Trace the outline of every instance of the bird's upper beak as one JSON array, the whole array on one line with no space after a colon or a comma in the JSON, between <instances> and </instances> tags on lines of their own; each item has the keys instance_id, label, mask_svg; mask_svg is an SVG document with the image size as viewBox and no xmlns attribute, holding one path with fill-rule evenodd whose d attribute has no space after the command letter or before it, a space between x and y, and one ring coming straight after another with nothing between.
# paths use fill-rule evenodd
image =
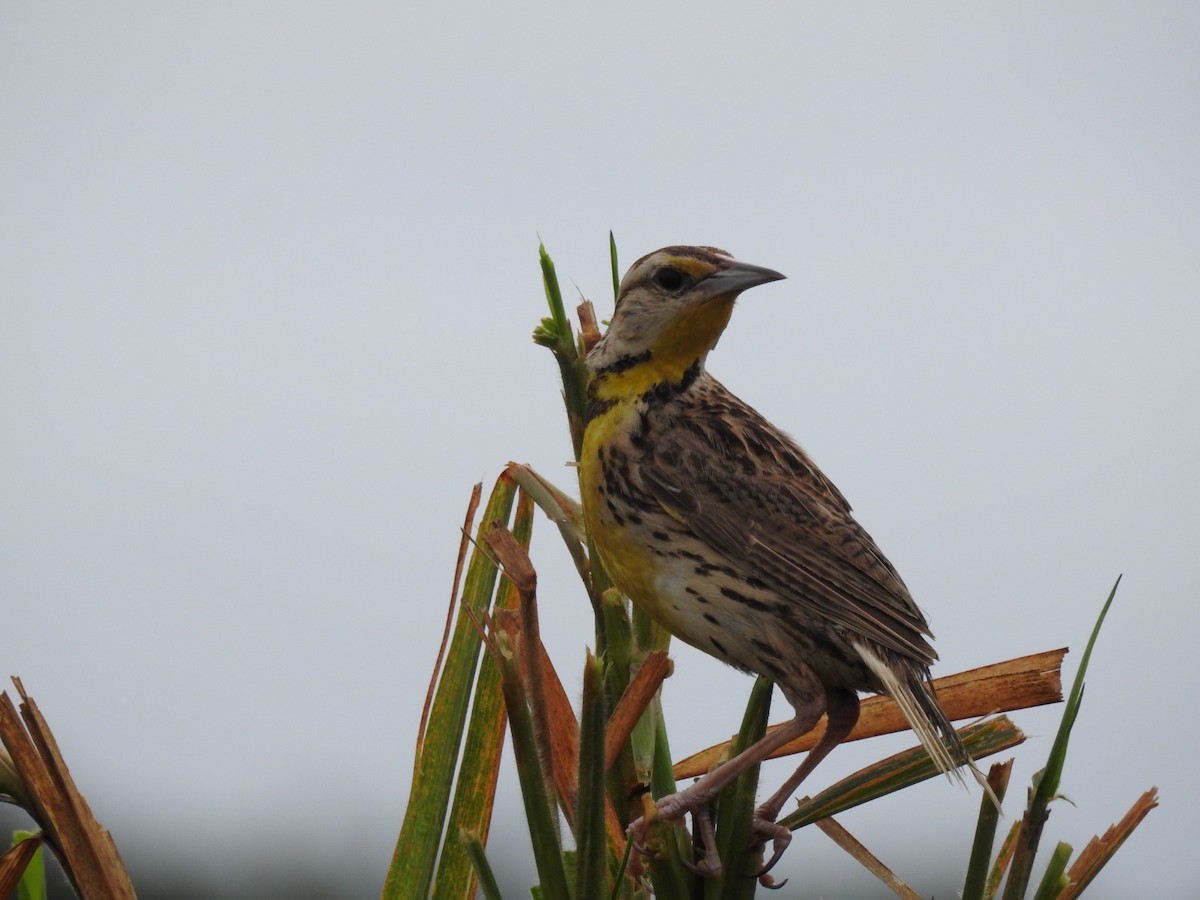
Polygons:
<instances>
[{"instance_id":1,"label":"bird's upper beak","mask_svg":"<svg viewBox=\"0 0 1200 900\"><path fill-rule=\"evenodd\" d=\"M700 284L707 288L706 293L712 297L736 294L756 286L787 278L782 274L772 269L733 260L728 267L722 268L705 277Z\"/></svg>"}]
</instances>

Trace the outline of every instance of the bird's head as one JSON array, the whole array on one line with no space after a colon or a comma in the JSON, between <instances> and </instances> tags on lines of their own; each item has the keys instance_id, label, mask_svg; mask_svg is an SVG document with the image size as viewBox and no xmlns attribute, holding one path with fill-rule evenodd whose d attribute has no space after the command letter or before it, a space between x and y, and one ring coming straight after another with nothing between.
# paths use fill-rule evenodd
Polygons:
<instances>
[{"instance_id":1,"label":"bird's head","mask_svg":"<svg viewBox=\"0 0 1200 900\"><path fill-rule=\"evenodd\" d=\"M738 261L723 250L710 247L672 246L650 253L633 264L620 284L615 310L607 333L589 354L587 365L593 373L628 364L630 360L653 363L656 368L682 370L708 354L727 325L736 297L746 289L786 277L776 271Z\"/></svg>"}]
</instances>

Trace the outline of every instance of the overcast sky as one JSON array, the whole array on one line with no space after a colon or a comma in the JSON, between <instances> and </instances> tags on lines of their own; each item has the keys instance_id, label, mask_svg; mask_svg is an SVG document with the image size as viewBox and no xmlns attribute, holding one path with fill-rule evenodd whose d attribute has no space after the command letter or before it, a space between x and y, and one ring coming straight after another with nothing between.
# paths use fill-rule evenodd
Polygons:
<instances>
[{"instance_id":1,"label":"overcast sky","mask_svg":"<svg viewBox=\"0 0 1200 900\"><path fill-rule=\"evenodd\" d=\"M1081 846L1154 784L1163 800L1101 878L1097 896L1126 896L1154 879L1162 896L1190 896L1200 885L1194 812L1197 678L1200 390L1200 8L1195 3L812 6L741 8L711 3L617 4L600 11L523 4L5 4L0 9L0 296L0 673L20 675L50 720L78 781L136 872L163 860L217 869L260 848L263 867L361 865L367 897L382 883L407 798L415 730L448 599L461 518L473 482L491 483L509 458L527 462L575 493L554 363L528 336L545 309L536 254L540 235L564 280L611 311L606 235L614 230L624 264L667 243L711 243L790 277L744 297L709 369L808 448L903 575L937 632L938 675L1068 644L1068 678L1114 578L1126 576L1096 653L1062 788L1076 804L1055 806L1047 837ZM840 820L920 891L948 897L959 884L978 798L941 780ZM736 731L750 680L683 647L665 695L674 748L682 755ZM591 619L556 535L543 522L534 536L546 640L574 695ZM799 896L876 896L882 889L816 830L804 831L779 867ZM1010 815L1049 748L1059 709L1013 714L1032 739L1017 751ZM814 776L819 786L912 742L902 736L838 749ZM512 772L507 772L495 854L530 865Z\"/></svg>"}]
</instances>

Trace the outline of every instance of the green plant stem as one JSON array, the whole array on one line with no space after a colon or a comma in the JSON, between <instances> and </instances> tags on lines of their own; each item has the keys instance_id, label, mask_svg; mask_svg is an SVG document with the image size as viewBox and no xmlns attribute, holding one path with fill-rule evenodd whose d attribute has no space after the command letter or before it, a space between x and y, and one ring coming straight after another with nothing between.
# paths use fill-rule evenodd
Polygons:
<instances>
[{"instance_id":1,"label":"green plant stem","mask_svg":"<svg viewBox=\"0 0 1200 900\"><path fill-rule=\"evenodd\" d=\"M628 869L630 860L634 849L632 841L626 841L625 850L620 860L615 875L613 889L608 900L616 900L623 896L630 896L632 892L628 890L628 883L624 877ZM642 894L640 888L636 895Z\"/></svg>"},{"instance_id":2,"label":"green plant stem","mask_svg":"<svg viewBox=\"0 0 1200 900\"><path fill-rule=\"evenodd\" d=\"M961 900L983 900L991 863L992 849L999 820L1000 811L985 792L982 800ZM988 782L998 799L1004 800L1013 764L1012 759L992 765L987 777Z\"/></svg>"},{"instance_id":3,"label":"green plant stem","mask_svg":"<svg viewBox=\"0 0 1200 900\"><path fill-rule=\"evenodd\" d=\"M607 842L605 827L605 793L604 760L606 709L603 686L604 678L603 665L588 652L584 669L581 711L577 813L575 819L577 854L576 900L599 900L605 895Z\"/></svg>"},{"instance_id":4,"label":"green plant stem","mask_svg":"<svg viewBox=\"0 0 1200 900\"><path fill-rule=\"evenodd\" d=\"M605 691L608 709L613 710L631 681L634 664L634 649L627 602L618 591L612 589L605 592L601 598L607 650L605 657ZM608 796L622 825L629 825L628 793L631 786L639 782L639 774L635 766L632 741L625 744L608 772L607 783Z\"/></svg>"},{"instance_id":5,"label":"green plant stem","mask_svg":"<svg viewBox=\"0 0 1200 900\"><path fill-rule=\"evenodd\" d=\"M1054 900L1070 882L1065 873L1066 866L1072 852L1072 846L1064 842L1059 842L1052 854L1045 873L1034 896L1033 900Z\"/></svg>"},{"instance_id":6,"label":"green plant stem","mask_svg":"<svg viewBox=\"0 0 1200 900\"><path fill-rule=\"evenodd\" d=\"M749 851L752 841L753 822L759 778L760 766L756 765L740 775L718 798L717 846L723 865L723 878L705 885L705 900L753 900L758 880L747 876L760 866L761 860ZM765 735L774 684L761 676L755 680L747 705L740 730L731 747L731 755L735 756L755 743Z\"/></svg>"},{"instance_id":7,"label":"green plant stem","mask_svg":"<svg viewBox=\"0 0 1200 900\"><path fill-rule=\"evenodd\" d=\"M539 257L547 300L552 315L534 333L535 341L550 348L559 366L562 379L569 428L576 461L581 456L587 399L587 370L577 348L571 325L566 313L553 262L543 245L539 245Z\"/></svg>"},{"instance_id":8,"label":"green plant stem","mask_svg":"<svg viewBox=\"0 0 1200 900\"><path fill-rule=\"evenodd\" d=\"M480 893L485 900L503 900L495 875L486 856L482 843L477 835L465 833L461 837L461 843L471 864L479 886Z\"/></svg>"},{"instance_id":9,"label":"green plant stem","mask_svg":"<svg viewBox=\"0 0 1200 900\"><path fill-rule=\"evenodd\" d=\"M682 830L671 826L661 826L662 844L657 853L649 858L649 869L656 896L666 898L686 898L691 896L694 879L683 863L684 853L690 858L690 844L684 850L680 837ZM671 757L665 724L660 713L655 720L656 730L651 783L652 797L663 797L675 792L676 788Z\"/></svg>"}]
</instances>

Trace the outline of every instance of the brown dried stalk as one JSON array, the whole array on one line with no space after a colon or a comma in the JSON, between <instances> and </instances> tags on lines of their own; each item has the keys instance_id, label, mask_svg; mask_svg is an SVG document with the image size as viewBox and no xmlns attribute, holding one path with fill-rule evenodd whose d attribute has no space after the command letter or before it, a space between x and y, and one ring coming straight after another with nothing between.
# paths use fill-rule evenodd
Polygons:
<instances>
[{"instance_id":1,"label":"brown dried stalk","mask_svg":"<svg viewBox=\"0 0 1200 900\"><path fill-rule=\"evenodd\" d=\"M11 755L15 770L24 787L25 808L41 828L46 841L52 848L77 892L86 900L122 900L136 897L132 883L109 832L96 821L86 801L75 785L48 725L34 701L26 693L19 678L13 678L21 702L19 714L7 692L0 694L0 740Z\"/></svg>"},{"instance_id":2,"label":"brown dried stalk","mask_svg":"<svg viewBox=\"0 0 1200 900\"><path fill-rule=\"evenodd\" d=\"M1068 873L1070 884L1059 896L1059 900L1073 900L1081 894L1126 839L1152 809L1157 807L1157 788L1153 787L1141 795L1122 819L1105 831L1103 836L1093 837L1073 863Z\"/></svg>"},{"instance_id":3,"label":"brown dried stalk","mask_svg":"<svg viewBox=\"0 0 1200 900\"><path fill-rule=\"evenodd\" d=\"M902 900L921 900L920 895L914 890L873 854L851 834L830 816L814 823L818 828L880 880Z\"/></svg>"},{"instance_id":4,"label":"brown dried stalk","mask_svg":"<svg viewBox=\"0 0 1200 900\"><path fill-rule=\"evenodd\" d=\"M1010 660L935 679L933 685L939 701L951 720L967 719L1062 701L1061 663L1068 649L1062 648ZM909 725L893 701L883 696L875 696L862 701L859 722L846 740L851 741L907 730ZM706 749L676 763L674 773L677 780L696 777L708 771L729 753L727 742ZM771 758L794 754L812 748L825 730L825 721L824 717L811 732L780 748Z\"/></svg>"}]
</instances>

